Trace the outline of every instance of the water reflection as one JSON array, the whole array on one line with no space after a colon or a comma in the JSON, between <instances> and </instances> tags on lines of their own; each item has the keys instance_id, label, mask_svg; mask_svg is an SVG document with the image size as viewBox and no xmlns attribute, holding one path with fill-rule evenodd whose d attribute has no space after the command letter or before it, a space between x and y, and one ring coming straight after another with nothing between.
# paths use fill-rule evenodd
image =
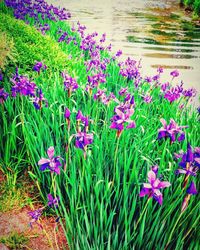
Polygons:
<instances>
[{"instance_id":1,"label":"water reflection","mask_svg":"<svg viewBox=\"0 0 200 250\"><path fill-rule=\"evenodd\" d=\"M179 7L179 0L159 0L155 1L149 0L99 0L95 0L91 1L87 0L72 1L66 0L49 0L48 2L67 8L72 14L72 22L77 22L78 20L87 27L88 32L98 31L101 34L106 31L108 43L112 43L114 52L122 48L124 57L131 56L138 60L142 57L143 72L146 76L154 74L157 66L163 66L165 70L163 81L170 79L169 72L175 68L179 69L183 80L188 87L195 87L200 93L200 27L196 26L192 24L190 18L184 15L182 11Z\"/></svg>"}]
</instances>

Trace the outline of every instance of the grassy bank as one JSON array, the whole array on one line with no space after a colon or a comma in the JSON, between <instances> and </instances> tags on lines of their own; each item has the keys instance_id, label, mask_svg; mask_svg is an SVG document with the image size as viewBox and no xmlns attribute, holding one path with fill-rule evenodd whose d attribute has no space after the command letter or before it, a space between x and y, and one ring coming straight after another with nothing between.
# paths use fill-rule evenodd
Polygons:
<instances>
[{"instance_id":1,"label":"grassy bank","mask_svg":"<svg viewBox=\"0 0 200 250\"><path fill-rule=\"evenodd\" d=\"M48 202L47 195L51 194L55 199L59 196L58 206L52 205L51 210L62 226L71 249L199 249L199 195L189 194L191 183L199 187L198 160L200 156L195 148L199 146L199 113L191 104L191 99L194 94L194 90L185 90L180 81L176 87L171 87L179 73L173 70L169 78L169 83L162 83L162 71L161 67L149 77L142 77L140 63L130 59L118 65L120 51L116 56L112 54L109 47L103 44L105 38L94 33L87 36L87 31L82 24L72 27L65 21L48 18L40 13L33 17L29 13L20 20L15 19L22 11L17 12L18 6L7 7L1 2L0 9L0 31L5 43L10 43L8 54L0 53L3 60L1 88L10 96L2 98L0 105L2 115L0 119L1 138L0 153L1 158L0 167L4 174L15 176L15 180L27 172L38 188L44 207L40 208L45 215ZM189 151L188 155L195 154L194 158L182 156L177 160L175 156L180 150ZM153 187L149 193L143 189L143 183L147 183L149 178ZM162 181L167 188L161 190L163 198L157 186ZM150 176L161 179L156 184ZM38 219L34 219L33 225L37 226ZM43 97L38 92L39 88L43 93ZM187 172L184 176L179 169ZM189 204L183 203L186 197ZM184 161L185 167L181 165L180 161ZM148 196L142 197L145 191ZM165 119L168 126L161 119Z\"/></svg>"}]
</instances>

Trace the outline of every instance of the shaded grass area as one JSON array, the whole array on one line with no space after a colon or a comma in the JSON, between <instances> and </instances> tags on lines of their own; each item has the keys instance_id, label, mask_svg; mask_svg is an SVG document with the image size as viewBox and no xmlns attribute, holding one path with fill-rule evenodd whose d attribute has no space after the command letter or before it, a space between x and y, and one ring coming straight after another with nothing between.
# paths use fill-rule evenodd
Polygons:
<instances>
[{"instance_id":1,"label":"shaded grass area","mask_svg":"<svg viewBox=\"0 0 200 250\"><path fill-rule=\"evenodd\" d=\"M62 22L55 23L45 20L52 27L46 36L42 36L33 28L6 15L2 20L7 28L2 30L13 38L16 49L21 53L16 64L19 68L19 72L33 78L37 85L41 87L49 103L49 107L41 110L35 110L30 100L23 96L18 96L14 99L10 97L1 108L3 114L0 121L1 131L1 162L3 173L8 174L10 169L19 176L23 174L26 168L31 178L37 183L43 202L47 202L46 196L49 192L60 196L60 206L56 213L63 218L61 222L71 249L131 249L135 247L139 249L164 249L169 242L169 249L198 249L199 204L198 197L192 197L190 204L184 215L180 217L180 209L185 194L182 190L183 176L175 176L174 172L178 167L173 155L181 149L186 150L187 141L191 143L194 147L199 145L199 136L200 130L198 121L199 117L197 112L189 105L184 110L177 108L184 100L170 104L167 100L161 99L159 89L151 89L145 81L141 89L136 89L132 81L128 81L119 75L119 68L115 62L110 63L106 71L109 75L104 87L118 95L120 87L129 87L130 92L134 94L136 107L133 117L137 125L134 130L124 130L119 141L114 131L110 129L110 119L113 115L115 104L111 103L107 106L94 100L85 90L87 75L84 61L89 58L86 52L81 58L82 53L78 47L71 44L62 43L58 45L56 41L58 37L57 31L60 27L70 33L71 29L68 25ZM162 207L153 201L146 198L141 199L138 194L151 166L156 164L160 165L159 172L163 179L171 182L172 186L164 191L164 202ZM74 147L74 135L76 131L76 116L78 109L91 118L90 130L94 135L94 144L88 148L88 156L86 160L80 150ZM179 143L170 144L169 140L163 141L157 141L157 133L161 125L159 119L163 117L169 122L169 118L174 118L178 124L190 126L186 131L186 141ZM46 151L49 146L55 146L56 155L61 155L63 159L63 167L60 175L51 175L48 171L44 173L40 171L37 163L42 156L46 158ZM64 68L63 57L71 55L73 63L65 68L72 76L76 76L80 88L69 98L63 88L63 82L59 72ZM30 71L36 60L44 60L49 66L48 70L39 74ZM67 132L67 125L64 118L64 110L66 106L72 111L71 118L71 131ZM150 92L153 97L153 102L149 104L144 103L141 96L145 92ZM3 83L7 91L10 91L11 83L7 74ZM30 39L30 45L35 44L32 49L24 36L24 31L27 37L33 33L34 42ZM47 46L48 42L54 45L58 53L55 59L53 51ZM19 49L24 46L29 52L29 57ZM107 52L102 52L102 56L108 57ZM35 45L38 38L40 46ZM66 143L69 148L66 154ZM119 100L123 101L122 97L118 96ZM10 22L5 21L8 16ZM8 62L7 69L11 66ZM9 25L15 23L15 27Z\"/></svg>"}]
</instances>

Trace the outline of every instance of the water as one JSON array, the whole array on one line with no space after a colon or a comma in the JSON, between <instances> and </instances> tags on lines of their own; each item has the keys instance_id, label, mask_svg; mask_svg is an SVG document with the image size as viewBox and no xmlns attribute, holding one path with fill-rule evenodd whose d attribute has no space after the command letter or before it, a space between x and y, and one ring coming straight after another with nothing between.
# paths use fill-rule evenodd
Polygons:
<instances>
[{"instance_id":1,"label":"water","mask_svg":"<svg viewBox=\"0 0 200 250\"><path fill-rule=\"evenodd\" d=\"M155 74L157 66L161 66L165 69L162 80L165 81L172 79L168 74L175 68L179 70L180 74L178 82L183 81L186 87L195 87L200 94L200 27L192 23L190 17L185 15L179 6L179 0L162 0L158 1L146 0L93 0L76 0L71 1L67 0L50 0L47 2L59 6L64 7L70 11L72 15L71 22L75 23L79 20L81 24L84 24L87 28L88 33L96 31L100 34L107 33L107 43L112 43L114 52L120 49L123 51L123 57L131 56L136 60L142 59L143 76Z\"/></svg>"}]
</instances>

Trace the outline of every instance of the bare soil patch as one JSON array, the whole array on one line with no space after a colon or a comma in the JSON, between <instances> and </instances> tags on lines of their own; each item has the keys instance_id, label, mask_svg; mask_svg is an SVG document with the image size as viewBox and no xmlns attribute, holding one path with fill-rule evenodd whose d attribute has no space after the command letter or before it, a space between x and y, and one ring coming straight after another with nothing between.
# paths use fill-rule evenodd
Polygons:
<instances>
[{"instance_id":1,"label":"bare soil patch","mask_svg":"<svg viewBox=\"0 0 200 250\"><path fill-rule=\"evenodd\" d=\"M34 223L32 229L29 224L30 218L28 212L32 210L28 207L24 207L23 209L19 210L14 210L4 213L0 213L0 238L7 236L13 232L22 233L28 237L29 241L23 249L42 250L46 250L61 249L59 250L69 249L62 229L59 225L55 223L55 218L41 218L40 222L44 228L42 230L38 225ZM4 247L1 243L0 250ZM55 224L56 226L57 230L55 230Z\"/></svg>"}]
</instances>

